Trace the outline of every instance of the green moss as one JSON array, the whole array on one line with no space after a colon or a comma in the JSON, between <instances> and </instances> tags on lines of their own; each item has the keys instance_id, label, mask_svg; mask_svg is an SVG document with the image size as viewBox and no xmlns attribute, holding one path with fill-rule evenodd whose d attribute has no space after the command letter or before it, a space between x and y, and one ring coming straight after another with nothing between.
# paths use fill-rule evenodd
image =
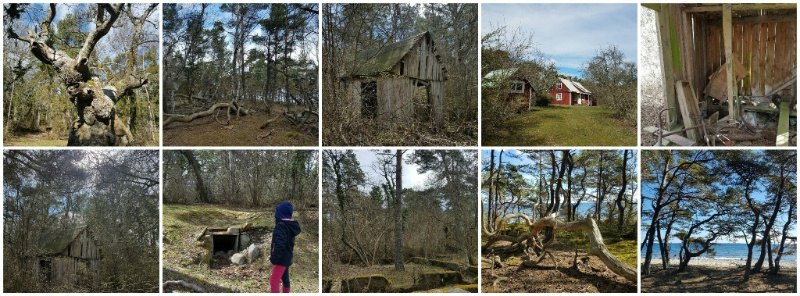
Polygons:
<instances>
[{"instance_id":1,"label":"green moss","mask_svg":"<svg viewBox=\"0 0 800 296\"><path fill-rule=\"evenodd\" d=\"M635 240L623 240L618 242L607 244L608 250L616 257L624 262L628 265L632 267L637 266L637 255L638 245Z\"/></svg>"}]
</instances>

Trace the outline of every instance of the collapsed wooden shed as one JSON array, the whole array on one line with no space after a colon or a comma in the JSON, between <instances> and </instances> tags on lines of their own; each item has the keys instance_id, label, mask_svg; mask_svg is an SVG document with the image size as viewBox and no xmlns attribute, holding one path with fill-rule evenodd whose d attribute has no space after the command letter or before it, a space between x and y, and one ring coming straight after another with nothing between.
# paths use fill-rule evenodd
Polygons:
<instances>
[{"instance_id":1,"label":"collapsed wooden shed","mask_svg":"<svg viewBox=\"0 0 800 296\"><path fill-rule=\"evenodd\" d=\"M796 28L796 3L781 4L642 4L657 12L663 79L666 102L664 110L667 114L664 126L643 128L659 137L659 144L696 145L788 145L795 142L796 132L791 126L796 126L796 55L797 51Z\"/></svg>"},{"instance_id":2,"label":"collapsed wooden shed","mask_svg":"<svg viewBox=\"0 0 800 296\"><path fill-rule=\"evenodd\" d=\"M41 235L40 252L33 260L34 275L38 277L38 281L58 285L96 286L99 281L100 266L102 251L92 233L87 228L82 226L69 231L60 231L53 233Z\"/></svg>"},{"instance_id":3,"label":"collapsed wooden shed","mask_svg":"<svg viewBox=\"0 0 800 296\"><path fill-rule=\"evenodd\" d=\"M443 83L446 79L446 70L443 66L430 33L424 32L401 41L358 52L353 66L354 70L341 78L347 96L346 103L351 115L397 123L403 123L412 118L427 114L415 114L414 101L419 89L424 87L424 93L427 97L428 115L436 127L441 127L443 122L443 102L444 94Z\"/></svg>"}]
</instances>

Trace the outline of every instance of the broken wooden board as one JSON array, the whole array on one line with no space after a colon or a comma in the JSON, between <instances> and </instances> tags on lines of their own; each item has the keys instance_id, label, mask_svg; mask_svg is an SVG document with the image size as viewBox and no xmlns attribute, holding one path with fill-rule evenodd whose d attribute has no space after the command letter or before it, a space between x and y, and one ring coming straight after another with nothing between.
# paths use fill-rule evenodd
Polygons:
<instances>
[{"instance_id":1,"label":"broken wooden board","mask_svg":"<svg viewBox=\"0 0 800 296\"><path fill-rule=\"evenodd\" d=\"M679 80L675 82L676 94L681 115L684 127L689 128L698 126L702 124L702 117L699 108L699 104L690 84L688 82ZM704 138L700 130L696 129L689 129L685 131L688 138L696 143Z\"/></svg>"},{"instance_id":2,"label":"broken wooden board","mask_svg":"<svg viewBox=\"0 0 800 296\"><path fill-rule=\"evenodd\" d=\"M679 146L695 146L696 142L693 141L687 138L683 137L679 135L674 134L672 135L664 136L661 138ZM664 134L670 131L660 130L657 127L649 126L648 127L644 127L644 131L651 134L661 133Z\"/></svg>"},{"instance_id":3,"label":"broken wooden board","mask_svg":"<svg viewBox=\"0 0 800 296\"><path fill-rule=\"evenodd\" d=\"M727 89L726 77L727 73L726 68L727 63L721 66L718 70L709 77L709 82L706 86L704 92L705 95L718 99L723 102L727 101ZM746 75L746 69L737 59L733 59L734 63L734 72L737 76L735 78L737 82L743 79Z\"/></svg>"}]
</instances>

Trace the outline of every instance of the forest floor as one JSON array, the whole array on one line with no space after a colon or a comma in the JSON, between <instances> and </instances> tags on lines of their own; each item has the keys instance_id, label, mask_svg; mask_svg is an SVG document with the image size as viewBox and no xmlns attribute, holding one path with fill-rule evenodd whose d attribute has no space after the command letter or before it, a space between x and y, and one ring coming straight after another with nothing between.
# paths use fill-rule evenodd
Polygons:
<instances>
[{"instance_id":1,"label":"forest floor","mask_svg":"<svg viewBox=\"0 0 800 296\"><path fill-rule=\"evenodd\" d=\"M446 282L446 280L442 280L442 286L429 290L418 287L422 274L431 274L452 272L453 270L442 267L426 264L421 264L409 261L414 259L408 258L404 264L404 271L395 271L394 263L378 264L367 267L361 265L357 265L337 263L327 266L323 281L328 281L331 283L330 292L338 293L342 291L342 280L350 279L368 276L384 276L389 282L389 286L385 287L387 292L441 292L456 289L461 292L466 291L477 292L477 280L476 273L459 272L461 275L461 282ZM446 256L439 256L436 260L455 263L457 259Z\"/></svg>"},{"instance_id":2,"label":"forest floor","mask_svg":"<svg viewBox=\"0 0 800 296\"><path fill-rule=\"evenodd\" d=\"M637 289L636 283L630 282L609 270L597 257L587 255L588 248L582 246L578 252L578 260L588 257L588 265L580 265L576 268L571 268L575 255L575 245L556 241L549 249L556 259L557 268L554 268L552 260L548 259L542 261L537 268L531 268L521 267L522 259L517 256L501 257L506 267L500 268L493 268L483 263L482 268L482 292L491 293L521 292L532 293L560 293L564 292L581 293L611 292L624 293L635 293ZM608 250L619 259L631 266L636 266L637 262L636 257L637 245L635 240L625 240L614 243L607 243Z\"/></svg>"},{"instance_id":3,"label":"forest floor","mask_svg":"<svg viewBox=\"0 0 800 296\"><path fill-rule=\"evenodd\" d=\"M752 274L750 280L744 282L744 269L735 267L726 267L691 265L686 272L676 273L674 268L664 270L659 267L653 266L653 273L648 276L642 275L641 279L642 285L642 292L651 293L680 293L693 292L716 293L797 293L797 271L796 266L783 266L781 272L777 275L768 275L764 273L758 273Z\"/></svg>"},{"instance_id":4,"label":"forest floor","mask_svg":"<svg viewBox=\"0 0 800 296\"><path fill-rule=\"evenodd\" d=\"M60 139L52 133L47 132L35 133L26 133L15 135L5 132L3 142L4 146L25 146L42 147L65 146L67 145L67 139Z\"/></svg>"},{"instance_id":5,"label":"forest floor","mask_svg":"<svg viewBox=\"0 0 800 296\"><path fill-rule=\"evenodd\" d=\"M268 259L272 230L275 224L270 209L246 209L210 204L186 205L164 204L163 209L164 247L163 262L164 280L181 280L201 286L208 292L269 292L269 277L273 266ZM250 264L238 266L227 261L223 262L216 261L211 268L205 259L207 251L197 240L197 235L207 227L217 227L240 226L251 222L252 228L248 232L261 249L263 255ZM302 231L296 238L293 265L289 268L292 292L318 293L318 257L319 251L318 210L295 210L295 217L301 225Z\"/></svg>"},{"instance_id":6,"label":"forest floor","mask_svg":"<svg viewBox=\"0 0 800 296\"><path fill-rule=\"evenodd\" d=\"M637 141L637 133L635 125L613 118L612 111L602 106L590 107L583 106L567 107L551 106L549 107L535 107L530 111L512 117L502 124L502 129L493 134L484 133L482 139L483 145L490 146L635 146Z\"/></svg>"},{"instance_id":7,"label":"forest floor","mask_svg":"<svg viewBox=\"0 0 800 296\"><path fill-rule=\"evenodd\" d=\"M296 127L287 121L283 116L286 107L279 106L273 108L271 113L258 111L246 116L241 116L238 120L233 116L229 125L222 125L215 120L213 116L199 118L187 123L179 122L171 123L169 127L164 127L164 145L171 146L318 146L318 136L311 134ZM262 125L279 115L280 119L272 123L264 129L259 129ZM223 113L221 120L227 120Z\"/></svg>"}]
</instances>

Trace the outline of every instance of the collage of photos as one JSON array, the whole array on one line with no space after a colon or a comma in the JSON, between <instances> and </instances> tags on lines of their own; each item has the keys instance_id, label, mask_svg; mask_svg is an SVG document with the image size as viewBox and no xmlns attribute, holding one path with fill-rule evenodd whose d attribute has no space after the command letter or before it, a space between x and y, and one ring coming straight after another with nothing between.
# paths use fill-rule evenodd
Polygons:
<instances>
[{"instance_id":1,"label":"collage of photos","mask_svg":"<svg viewBox=\"0 0 800 296\"><path fill-rule=\"evenodd\" d=\"M798 182L797 109L797 3L687 3L492 1L370 3L326 0L319 2L267 2L3 3L2 84L2 293L301 293L305 294L348 293L797 293Z\"/></svg>"}]
</instances>

